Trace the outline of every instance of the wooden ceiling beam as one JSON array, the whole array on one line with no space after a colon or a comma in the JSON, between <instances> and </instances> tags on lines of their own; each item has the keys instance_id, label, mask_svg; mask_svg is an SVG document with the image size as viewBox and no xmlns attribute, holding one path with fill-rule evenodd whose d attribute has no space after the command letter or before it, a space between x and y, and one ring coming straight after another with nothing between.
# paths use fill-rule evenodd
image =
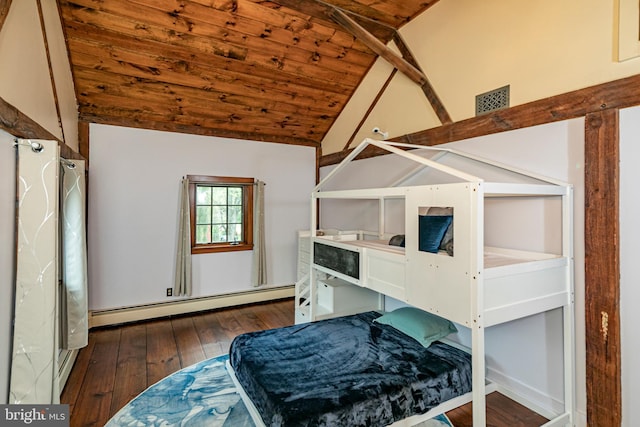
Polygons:
<instances>
[{"instance_id":1,"label":"wooden ceiling beam","mask_svg":"<svg viewBox=\"0 0 640 427\"><path fill-rule=\"evenodd\" d=\"M196 135L248 140L281 143L285 144L307 146L316 148L320 148L320 143L307 138L299 137L294 137L275 133L271 134L264 131L260 132L256 132L233 130L228 130L217 128L201 126L191 124L149 120L129 116L123 117L109 117L93 116L89 114L80 118L82 120L90 123L94 123L134 128L149 129L160 131L173 132Z\"/></svg>"},{"instance_id":2,"label":"wooden ceiling beam","mask_svg":"<svg viewBox=\"0 0 640 427\"><path fill-rule=\"evenodd\" d=\"M428 146L433 146L475 137L581 117L593 112L614 108L624 108L640 105L640 74L531 102L452 123L412 133L389 140L393 141ZM343 160L352 150L352 149L321 156L320 167L336 164ZM389 153L376 147L363 151L358 158L372 157Z\"/></svg>"},{"instance_id":3,"label":"wooden ceiling beam","mask_svg":"<svg viewBox=\"0 0 640 427\"><path fill-rule=\"evenodd\" d=\"M0 129L4 130L8 133L16 137L21 138L41 139L54 140L60 142L58 138L39 124L0 97Z\"/></svg>"},{"instance_id":4,"label":"wooden ceiling beam","mask_svg":"<svg viewBox=\"0 0 640 427\"><path fill-rule=\"evenodd\" d=\"M442 102L435 91L433 87L428 80L421 86L421 88L442 124L448 124L453 122ZM404 41L399 33L397 31L394 35L393 40L400 51L403 58L419 70L423 71L417 62L417 61Z\"/></svg>"},{"instance_id":5,"label":"wooden ceiling beam","mask_svg":"<svg viewBox=\"0 0 640 427\"><path fill-rule=\"evenodd\" d=\"M333 18L342 25L376 53L413 81L420 86L442 124L447 124L452 123L451 118L443 104L426 76L422 71L406 45L398 33L394 31L393 39L396 44L402 53L402 57L398 55L356 22L339 9L334 9Z\"/></svg>"},{"instance_id":6,"label":"wooden ceiling beam","mask_svg":"<svg viewBox=\"0 0 640 427\"><path fill-rule=\"evenodd\" d=\"M452 123L452 119L426 76L420 67L404 41L395 29L369 19L365 20L361 17L360 21L374 23L373 27L385 28L383 41L393 40L403 54L400 56L390 49L369 29L364 27L353 18L349 17L349 12L335 6L317 0L313 2L302 2L294 0L280 0L279 3L295 10L303 12L315 17L329 16L334 21L377 54L420 86L442 124Z\"/></svg>"},{"instance_id":7,"label":"wooden ceiling beam","mask_svg":"<svg viewBox=\"0 0 640 427\"><path fill-rule=\"evenodd\" d=\"M424 73L413 66L408 62L386 46L386 45L339 9L334 8L332 14L333 19L362 42L368 46L374 52L392 65L421 87L425 84L428 84L428 80Z\"/></svg>"},{"instance_id":8,"label":"wooden ceiling beam","mask_svg":"<svg viewBox=\"0 0 640 427\"><path fill-rule=\"evenodd\" d=\"M0 0L0 31L1 31L9 11L12 1L13 0Z\"/></svg>"},{"instance_id":9,"label":"wooden ceiling beam","mask_svg":"<svg viewBox=\"0 0 640 427\"><path fill-rule=\"evenodd\" d=\"M343 13L352 15L356 21L370 33L379 39L389 41L395 32L395 28L348 11L318 0L313 1L303 0L277 0L277 3L285 7L325 22L333 22L341 26L341 24L333 19L333 14L335 10L342 10Z\"/></svg>"}]
</instances>

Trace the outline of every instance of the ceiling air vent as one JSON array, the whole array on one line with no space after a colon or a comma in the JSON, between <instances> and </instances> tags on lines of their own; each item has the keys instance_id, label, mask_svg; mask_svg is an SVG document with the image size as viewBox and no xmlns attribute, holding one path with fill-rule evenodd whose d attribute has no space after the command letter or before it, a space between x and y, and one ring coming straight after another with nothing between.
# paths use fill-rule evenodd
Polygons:
<instances>
[{"instance_id":1,"label":"ceiling air vent","mask_svg":"<svg viewBox=\"0 0 640 427\"><path fill-rule=\"evenodd\" d=\"M505 86L476 96L476 116L500 109L509 107L509 97L510 85Z\"/></svg>"}]
</instances>

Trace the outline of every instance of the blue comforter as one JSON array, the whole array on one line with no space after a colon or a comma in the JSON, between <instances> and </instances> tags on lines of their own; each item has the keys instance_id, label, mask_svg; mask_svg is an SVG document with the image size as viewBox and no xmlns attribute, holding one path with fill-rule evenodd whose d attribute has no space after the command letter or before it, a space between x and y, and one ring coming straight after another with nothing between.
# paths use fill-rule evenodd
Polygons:
<instances>
[{"instance_id":1,"label":"blue comforter","mask_svg":"<svg viewBox=\"0 0 640 427\"><path fill-rule=\"evenodd\" d=\"M412 415L424 413L446 400L471 391L471 356L465 352L440 342L435 342L428 348L390 326L372 322L379 314L374 312L240 335L233 342L230 349L230 362L240 383L257 408L266 426L368 426L384 426Z\"/></svg>"}]
</instances>

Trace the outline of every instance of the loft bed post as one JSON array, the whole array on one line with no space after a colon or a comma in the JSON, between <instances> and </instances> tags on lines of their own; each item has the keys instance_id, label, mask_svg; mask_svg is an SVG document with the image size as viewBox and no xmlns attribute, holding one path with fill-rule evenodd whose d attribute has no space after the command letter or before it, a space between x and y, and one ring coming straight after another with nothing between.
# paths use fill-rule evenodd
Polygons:
<instances>
[{"instance_id":1,"label":"loft bed post","mask_svg":"<svg viewBox=\"0 0 640 427\"><path fill-rule=\"evenodd\" d=\"M484 299L484 278L482 272L484 268L484 189L483 182L478 182L475 187L475 191L470 192L469 199L471 228L477 231L470 236L470 244L474 250L471 252L476 255L471 257L471 265L469 271L471 277L469 281L471 300L472 367L472 392L473 398L472 411L474 427L486 427L486 421L486 371L485 350Z\"/></svg>"},{"instance_id":2,"label":"loft bed post","mask_svg":"<svg viewBox=\"0 0 640 427\"><path fill-rule=\"evenodd\" d=\"M311 212L310 231L309 248L310 260L314 260L314 238L317 234L318 226L318 221L319 201L314 190L311 196ZM314 269L310 267L309 274L309 318L313 320L316 314L317 284L317 275ZM297 305L300 302L296 302Z\"/></svg>"},{"instance_id":3,"label":"loft bed post","mask_svg":"<svg viewBox=\"0 0 640 427\"><path fill-rule=\"evenodd\" d=\"M484 327L481 325L475 325L472 329L472 396L472 405L473 427L486 427L486 402L485 369L485 338Z\"/></svg>"},{"instance_id":4,"label":"loft bed post","mask_svg":"<svg viewBox=\"0 0 640 427\"><path fill-rule=\"evenodd\" d=\"M378 238L381 239L383 238L385 233L386 233L385 224L385 199L382 197L378 199L379 201L379 208L378 213L379 211L378 228Z\"/></svg>"},{"instance_id":5,"label":"loft bed post","mask_svg":"<svg viewBox=\"0 0 640 427\"><path fill-rule=\"evenodd\" d=\"M569 299L566 304L562 309L563 321L563 344L564 372L564 406L565 412L568 416L567 425L574 425L575 403L575 368L574 364L575 356L575 320L574 297L574 259L573 244L574 240L573 229L573 186L566 186L566 193L562 198L562 211L563 255L568 259L569 263L567 270L567 281L569 285Z\"/></svg>"}]
</instances>

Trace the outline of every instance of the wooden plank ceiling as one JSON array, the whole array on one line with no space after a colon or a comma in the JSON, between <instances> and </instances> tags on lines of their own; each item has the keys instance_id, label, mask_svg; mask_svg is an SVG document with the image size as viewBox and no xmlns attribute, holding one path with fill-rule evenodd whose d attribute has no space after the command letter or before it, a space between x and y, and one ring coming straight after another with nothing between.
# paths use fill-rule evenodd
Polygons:
<instances>
[{"instance_id":1,"label":"wooden plank ceiling","mask_svg":"<svg viewBox=\"0 0 640 427\"><path fill-rule=\"evenodd\" d=\"M59 0L64 30L68 45L81 121L198 134L317 146L380 53L372 42L386 43L397 35L396 30L434 4L438 0L329 0L323 1L307 0ZM367 31L364 36L345 23L356 23Z\"/></svg>"}]
</instances>

